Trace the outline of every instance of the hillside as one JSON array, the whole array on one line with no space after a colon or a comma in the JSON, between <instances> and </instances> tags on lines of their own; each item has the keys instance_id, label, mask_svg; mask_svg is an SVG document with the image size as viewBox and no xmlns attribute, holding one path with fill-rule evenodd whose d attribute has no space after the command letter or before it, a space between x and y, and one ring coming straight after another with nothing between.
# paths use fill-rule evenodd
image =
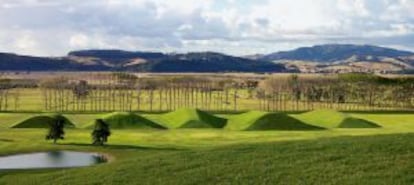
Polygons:
<instances>
[{"instance_id":1,"label":"hillside","mask_svg":"<svg viewBox=\"0 0 414 185\"><path fill-rule=\"evenodd\" d=\"M167 54L152 52L133 52L118 50L85 50L70 52L67 57L40 57L24 56L6 53L0 54L0 70L23 71L114 71L126 71L149 72L284 72L286 71L283 65L264 61L259 61L217 53L208 52L177 54Z\"/></svg>"},{"instance_id":2,"label":"hillside","mask_svg":"<svg viewBox=\"0 0 414 185\"><path fill-rule=\"evenodd\" d=\"M414 53L412 52L393 49L375 46L365 45L335 44L330 44L326 45L318 45L310 47L304 47L293 50L273 53L260 57L259 60L270 61L284 65L287 69L308 73L336 73L359 72L397 73L414 69Z\"/></svg>"},{"instance_id":3,"label":"hillside","mask_svg":"<svg viewBox=\"0 0 414 185\"><path fill-rule=\"evenodd\" d=\"M281 72L286 71L282 65L276 64L270 62L256 61L248 59L226 55L218 53L208 52L203 52L201 53L175 54L169 55L166 58L160 59L152 63L147 63L147 65L138 66L141 70L143 66L144 67L154 72L219 72Z\"/></svg>"},{"instance_id":4,"label":"hillside","mask_svg":"<svg viewBox=\"0 0 414 185\"><path fill-rule=\"evenodd\" d=\"M318 45L310 47L303 47L290 51L278 52L266 55L265 55L259 59L270 61L279 60L297 60L318 62L327 63L337 62L341 61L345 61L352 58L357 61L377 61L384 57L389 58L394 58L412 56L414 55L414 52L402 51L394 49L375 46L367 45L336 44L328 44L326 45Z\"/></svg>"},{"instance_id":5,"label":"hillside","mask_svg":"<svg viewBox=\"0 0 414 185\"><path fill-rule=\"evenodd\" d=\"M73 51L68 53L68 58L83 64L88 63L98 64L112 68L117 69L127 68L130 66L141 64L148 62L148 60L152 60L159 59L166 57L163 53L147 52L134 52L118 50L81 50L79 51Z\"/></svg>"},{"instance_id":6,"label":"hillside","mask_svg":"<svg viewBox=\"0 0 414 185\"><path fill-rule=\"evenodd\" d=\"M414 70L414 52L404 51L389 48L367 45L335 44L328 44L309 47L304 47L289 51L278 52L265 55L258 54L241 57L233 56L215 52L170 53L114 50L82 50L69 52L67 56L57 57L37 57L6 53L0 53L0 70L21 71L122 71L145 72L167 72L171 73L180 72L252 72L256 73L283 72L324 73L347 73L351 72L380 73L407 73Z\"/></svg>"},{"instance_id":7,"label":"hillside","mask_svg":"<svg viewBox=\"0 0 414 185\"><path fill-rule=\"evenodd\" d=\"M119 50L82 50L78 51L73 51L68 53L69 56L86 57L93 57L102 59L110 61L118 61L127 60L133 58L152 59L161 58L165 56L163 53L153 52L135 52Z\"/></svg>"},{"instance_id":8,"label":"hillside","mask_svg":"<svg viewBox=\"0 0 414 185\"><path fill-rule=\"evenodd\" d=\"M71 70L80 71L95 70L108 70L108 68L104 66L90 65L86 65L80 64L63 57L61 58L37 57L29 56L25 56L7 53L0 53L0 70L4 70L35 71L45 71L58 70L62 71Z\"/></svg>"}]
</instances>

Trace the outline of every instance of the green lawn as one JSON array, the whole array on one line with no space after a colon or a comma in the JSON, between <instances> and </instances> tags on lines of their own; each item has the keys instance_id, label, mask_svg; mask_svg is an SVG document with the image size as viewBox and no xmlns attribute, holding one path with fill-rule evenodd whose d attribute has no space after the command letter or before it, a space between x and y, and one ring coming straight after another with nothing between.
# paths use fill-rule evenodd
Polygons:
<instances>
[{"instance_id":1,"label":"green lawn","mask_svg":"<svg viewBox=\"0 0 414 185\"><path fill-rule=\"evenodd\" d=\"M47 170L0 171L0 184L181 184L372 184L414 184L414 113L349 113L352 117L364 119L377 123L381 128L348 129L331 127L325 130L295 131L231 131L223 129L192 129L146 130L132 129L114 130L107 147L91 147L90 130L82 128L104 114L65 114L79 129L66 129L66 139L54 145L44 140L46 129L9 129L12 124L38 114L26 114L0 113L0 155L39 151L60 150L92 151L106 153L114 158L109 163L83 168ZM143 115L154 118L160 115ZM233 116L221 115L228 118Z\"/></svg>"}]
</instances>

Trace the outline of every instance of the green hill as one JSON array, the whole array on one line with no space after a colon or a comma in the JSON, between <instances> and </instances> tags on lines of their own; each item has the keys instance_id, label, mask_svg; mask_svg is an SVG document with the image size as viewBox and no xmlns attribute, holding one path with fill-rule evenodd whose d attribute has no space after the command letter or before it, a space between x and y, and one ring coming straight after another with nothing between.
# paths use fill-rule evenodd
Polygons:
<instances>
[{"instance_id":1,"label":"green hill","mask_svg":"<svg viewBox=\"0 0 414 185\"><path fill-rule=\"evenodd\" d=\"M375 128L382 127L375 123L362 119L352 117L346 114L337 111L331 110L314 110L316 111L312 111L296 115L291 115L294 117L306 123L321 127L328 128Z\"/></svg>"},{"instance_id":2,"label":"green hill","mask_svg":"<svg viewBox=\"0 0 414 185\"><path fill-rule=\"evenodd\" d=\"M339 128L377 128L382 127L375 123L370 121L358 118L351 117L347 117L339 124Z\"/></svg>"},{"instance_id":3,"label":"green hill","mask_svg":"<svg viewBox=\"0 0 414 185\"><path fill-rule=\"evenodd\" d=\"M109 124L111 129L166 129L165 127L148 119L141 116L133 113L121 112L116 112L107 115L102 118L105 122ZM87 128L92 128L94 127L94 123L88 125Z\"/></svg>"},{"instance_id":4,"label":"green hill","mask_svg":"<svg viewBox=\"0 0 414 185\"><path fill-rule=\"evenodd\" d=\"M249 112L233 116L229 119L228 125L227 123L226 129L231 130L317 130L322 128L307 124L286 114L282 113L272 113L256 111L251 111Z\"/></svg>"},{"instance_id":5,"label":"green hill","mask_svg":"<svg viewBox=\"0 0 414 185\"><path fill-rule=\"evenodd\" d=\"M176 111L164 114L159 117L159 120L163 122L166 127L170 128L222 128L226 125L227 121L226 119L218 117L215 116L197 109L181 109Z\"/></svg>"},{"instance_id":6,"label":"green hill","mask_svg":"<svg viewBox=\"0 0 414 185\"><path fill-rule=\"evenodd\" d=\"M65 127L74 128L75 126L70 120L63 116L58 114L53 114L51 115L41 115L32 117L25 120L17 123L12 126L11 128L49 128L50 125L55 122L56 119L63 119L65 124Z\"/></svg>"}]
</instances>

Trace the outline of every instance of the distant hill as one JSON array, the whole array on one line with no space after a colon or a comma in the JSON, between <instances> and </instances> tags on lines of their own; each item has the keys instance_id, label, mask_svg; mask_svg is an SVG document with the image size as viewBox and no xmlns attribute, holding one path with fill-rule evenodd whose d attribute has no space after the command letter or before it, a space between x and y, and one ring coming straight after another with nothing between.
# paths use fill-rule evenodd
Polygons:
<instances>
[{"instance_id":1,"label":"distant hill","mask_svg":"<svg viewBox=\"0 0 414 185\"><path fill-rule=\"evenodd\" d=\"M295 70L306 73L346 73L350 72L383 73L398 73L414 70L414 52L404 51L389 48L367 45L335 44L329 44L327 45L320 45L309 47L304 47L289 51L277 52L262 56L257 60L269 61L285 65L285 67L291 70Z\"/></svg>"},{"instance_id":2,"label":"distant hill","mask_svg":"<svg viewBox=\"0 0 414 185\"><path fill-rule=\"evenodd\" d=\"M256 73L279 72L327 73L347 73L351 72L380 73L412 73L414 70L414 52L404 51L389 48L367 45L335 44L328 44L309 47L304 47L289 51L278 52L265 55L258 54L254 55L239 57L213 52L171 53L133 51L113 50L82 50L69 52L67 56L57 57L42 57L26 56L8 53L0 53L0 70L19 71L122 71L145 72L221 72L252 72Z\"/></svg>"},{"instance_id":3,"label":"distant hill","mask_svg":"<svg viewBox=\"0 0 414 185\"><path fill-rule=\"evenodd\" d=\"M285 71L284 65L277 64L270 62L263 61L259 61L226 55L218 53L208 52L203 52L201 53L175 54L168 55L168 56L164 58L156 60L153 62L149 62L143 65L139 65L136 67L140 70L149 70L155 72L222 72L281 72Z\"/></svg>"},{"instance_id":4,"label":"distant hill","mask_svg":"<svg viewBox=\"0 0 414 185\"><path fill-rule=\"evenodd\" d=\"M243 58L255 60L259 60L266 55L262 54L254 54L252 55L248 55L242 56Z\"/></svg>"},{"instance_id":5,"label":"distant hill","mask_svg":"<svg viewBox=\"0 0 414 185\"><path fill-rule=\"evenodd\" d=\"M321 62L325 63L343 61L352 58L358 58L366 60L378 60L378 58L383 57L393 58L400 57L413 56L414 54L413 52L403 51L387 48L375 46L365 45L336 44L329 44L327 45L318 45L311 47L304 47L289 51L278 52L262 56L260 59L268 61L281 60L296 60L317 62Z\"/></svg>"},{"instance_id":6,"label":"distant hill","mask_svg":"<svg viewBox=\"0 0 414 185\"><path fill-rule=\"evenodd\" d=\"M78 51L73 51L68 53L69 56L88 57L92 57L99 58L107 60L118 60L120 61L133 58L154 59L161 58L165 56L165 54L157 52L135 52L119 50L82 50Z\"/></svg>"},{"instance_id":7,"label":"distant hill","mask_svg":"<svg viewBox=\"0 0 414 185\"><path fill-rule=\"evenodd\" d=\"M127 64L132 62L137 59L144 60L150 60L159 59L167 56L162 53L150 52L134 52L119 50L81 50L79 51L75 51L69 52L68 56L73 59L77 58L86 59L84 58L94 59L99 61L103 61L113 66L118 66L127 65Z\"/></svg>"},{"instance_id":8,"label":"distant hill","mask_svg":"<svg viewBox=\"0 0 414 185\"><path fill-rule=\"evenodd\" d=\"M283 65L265 61L259 61L226 55L220 53L206 52L179 54L168 54L153 52L133 52L118 50L83 50L79 51L72 51L67 56L61 57L40 57L24 56L7 53L0 53L0 70L13 70L36 71L126 71L155 72L285 72L286 70Z\"/></svg>"},{"instance_id":9,"label":"distant hill","mask_svg":"<svg viewBox=\"0 0 414 185\"><path fill-rule=\"evenodd\" d=\"M68 70L81 70L85 71L90 70L108 70L108 68L104 66L96 66L82 65L68 59L64 57L58 58L41 57L25 56L7 53L0 53L0 70L11 70L38 71L42 71L59 70L63 71Z\"/></svg>"}]
</instances>

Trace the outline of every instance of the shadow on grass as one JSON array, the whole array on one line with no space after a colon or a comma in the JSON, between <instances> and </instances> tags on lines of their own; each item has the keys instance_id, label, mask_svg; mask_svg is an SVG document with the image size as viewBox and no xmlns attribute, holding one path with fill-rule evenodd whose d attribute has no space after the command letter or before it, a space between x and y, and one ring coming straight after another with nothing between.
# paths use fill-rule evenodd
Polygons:
<instances>
[{"instance_id":1,"label":"shadow on grass","mask_svg":"<svg viewBox=\"0 0 414 185\"><path fill-rule=\"evenodd\" d=\"M160 148L154 147L135 146L133 145L117 145L109 144L101 146L97 145L88 144L82 143L63 143L65 144L60 144L58 145L65 146L71 146L90 147L98 147L104 149L113 149L120 150L125 149L144 150L165 150L174 151L178 151L185 150L183 149L168 147L163 148L159 147Z\"/></svg>"},{"instance_id":2,"label":"shadow on grass","mask_svg":"<svg viewBox=\"0 0 414 185\"><path fill-rule=\"evenodd\" d=\"M0 142L14 142L14 140L8 139L4 139L0 138Z\"/></svg>"}]
</instances>

